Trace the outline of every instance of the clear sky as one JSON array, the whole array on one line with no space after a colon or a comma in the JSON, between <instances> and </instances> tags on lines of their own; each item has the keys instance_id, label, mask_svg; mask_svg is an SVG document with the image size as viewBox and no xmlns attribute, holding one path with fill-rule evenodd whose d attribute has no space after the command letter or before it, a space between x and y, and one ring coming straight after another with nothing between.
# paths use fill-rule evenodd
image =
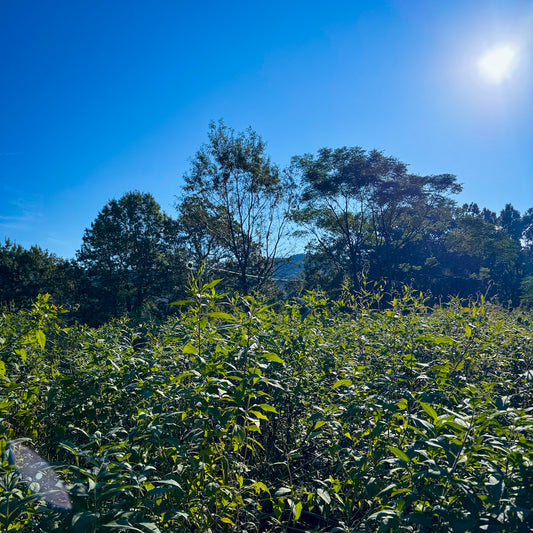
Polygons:
<instances>
[{"instance_id":1,"label":"clear sky","mask_svg":"<svg viewBox=\"0 0 533 533\"><path fill-rule=\"evenodd\" d=\"M239 131L250 125L267 141L270 158L283 168L293 156L327 147L355 146L381 150L409 164L411 172L423 174L453 173L464 186L459 202L474 202L499 212L508 201L522 212L533 205L533 4L532 0L361 1L217 1L189 2L174 0L0 0L0 242L6 237L26 247L36 244L66 258L75 256L85 230L108 201L134 189L151 193L169 215L175 215L174 205L192 156L207 139L208 122L220 118Z\"/></svg>"}]
</instances>

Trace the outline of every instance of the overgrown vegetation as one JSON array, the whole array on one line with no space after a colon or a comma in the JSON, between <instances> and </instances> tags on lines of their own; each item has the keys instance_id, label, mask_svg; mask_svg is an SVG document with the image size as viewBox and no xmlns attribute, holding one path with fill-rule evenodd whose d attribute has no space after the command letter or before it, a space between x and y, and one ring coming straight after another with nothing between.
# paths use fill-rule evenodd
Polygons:
<instances>
[{"instance_id":1,"label":"overgrown vegetation","mask_svg":"<svg viewBox=\"0 0 533 533\"><path fill-rule=\"evenodd\" d=\"M394 295L384 286L366 286L336 302L311 292L274 310L255 298L217 294L217 281L205 283L191 279L188 299L176 303L177 313L160 326L134 325L121 318L98 328L76 325L68 329L62 325L61 312L43 295L27 310L2 313L0 325L0 453L0 530L30 532L69 531L298 532L307 531L364 532L529 532L533 527L533 329L530 315L498 309L481 300L467 303L453 300L442 306L428 307L423 295L406 288ZM8 457L8 442L19 439L52 464L71 495L72 509L64 512L46 503L37 479L31 483Z\"/></svg>"}]
</instances>

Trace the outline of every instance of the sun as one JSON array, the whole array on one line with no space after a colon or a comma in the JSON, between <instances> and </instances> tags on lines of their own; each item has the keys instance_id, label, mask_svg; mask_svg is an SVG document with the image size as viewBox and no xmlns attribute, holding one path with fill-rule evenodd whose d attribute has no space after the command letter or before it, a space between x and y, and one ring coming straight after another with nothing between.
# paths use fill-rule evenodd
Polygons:
<instances>
[{"instance_id":1,"label":"sun","mask_svg":"<svg viewBox=\"0 0 533 533\"><path fill-rule=\"evenodd\" d=\"M477 64L480 73L484 79L492 83L498 84L510 77L516 67L518 56L518 49L510 43L504 43L493 47L486 51L479 59Z\"/></svg>"}]
</instances>

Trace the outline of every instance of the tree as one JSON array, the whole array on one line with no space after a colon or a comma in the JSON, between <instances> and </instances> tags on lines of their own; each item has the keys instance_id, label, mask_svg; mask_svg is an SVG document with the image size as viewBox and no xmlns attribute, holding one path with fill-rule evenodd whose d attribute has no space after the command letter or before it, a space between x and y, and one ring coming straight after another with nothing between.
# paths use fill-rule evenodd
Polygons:
<instances>
[{"instance_id":1,"label":"tree","mask_svg":"<svg viewBox=\"0 0 533 533\"><path fill-rule=\"evenodd\" d=\"M505 208L498 214L485 208L481 209L474 203L463 205L455 214L452 231L447 236L446 246L448 253L446 260L450 273L449 278L454 280L455 292L466 294L485 292L490 288L490 294L497 297L501 302L516 305L521 301L521 281L533 272L531 250L531 224L533 210L528 210L523 215L510 204L506 204Z\"/></svg>"},{"instance_id":2,"label":"tree","mask_svg":"<svg viewBox=\"0 0 533 533\"><path fill-rule=\"evenodd\" d=\"M472 214L471 210L463 210L458 212L454 222L454 228L446 237L446 247L449 254L447 262L450 270L450 274L455 280L457 292L467 295L477 292L486 292L492 284L491 295L497 295L502 302L513 301L518 304L519 297L520 275L518 267L521 249L520 243L499 226L490 222L490 218Z\"/></svg>"},{"instance_id":3,"label":"tree","mask_svg":"<svg viewBox=\"0 0 533 533\"><path fill-rule=\"evenodd\" d=\"M4 244L0 246L0 304L12 303L18 306L29 305L39 294L50 293L52 297L52 301L59 305L66 305L75 303L76 282L79 277L74 265L67 261L36 246L26 249L6 239Z\"/></svg>"},{"instance_id":4,"label":"tree","mask_svg":"<svg viewBox=\"0 0 533 533\"><path fill-rule=\"evenodd\" d=\"M314 257L320 256L335 265L334 272L347 274L353 284L357 285L360 273L366 271L369 278L376 280L384 278L402 281L413 272L432 267L436 261L428 261L433 257L452 216L454 203L448 196L461 190L454 175L421 176L408 173L406 164L392 157L387 157L375 150L368 152L359 147L334 149L322 148L316 157L310 154L293 158L293 165L300 173L303 191L294 217L312 237L307 252Z\"/></svg>"},{"instance_id":5,"label":"tree","mask_svg":"<svg viewBox=\"0 0 533 533\"><path fill-rule=\"evenodd\" d=\"M533 275L533 208L528 209L523 215L510 204L506 204L504 209L500 213L497 222L498 227L508 234L520 249L520 255L519 259L516 263L516 273L513 285L515 289L513 293L512 300L515 305L521 297L523 299L524 287L531 287L531 278L527 283L522 280Z\"/></svg>"},{"instance_id":6,"label":"tree","mask_svg":"<svg viewBox=\"0 0 533 533\"><path fill-rule=\"evenodd\" d=\"M523 232L522 237L525 247L533 248L533 206L524 213L522 217L523 225Z\"/></svg>"},{"instance_id":7,"label":"tree","mask_svg":"<svg viewBox=\"0 0 533 533\"><path fill-rule=\"evenodd\" d=\"M522 245L523 267L525 275L533 277L533 208L529 208L522 216L523 229L521 243Z\"/></svg>"},{"instance_id":8,"label":"tree","mask_svg":"<svg viewBox=\"0 0 533 533\"><path fill-rule=\"evenodd\" d=\"M509 202L501 212L497 220L500 227L515 241L519 243L522 240L524 228L524 222L519 212L510 203Z\"/></svg>"},{"instance_id":9,"label":"tree","mask_svg":"<svg viewBox=\"0 0 533 533\"><path fill-rule=\"evenodd\" d=\"M126 193L120 200L112 200L106 204L89 229L85 230L82 246L77 253L77 261L87 272L90 278L90 296L98 301L102 319L126 312L139 315L156 306L158 299L163 302L171 298L183 272L183 261L177 243L177 223L161 211L160 207L150 194L135 191Z\"/></svg>"},{"instance_id":10,"label":"tree","mask_svg":"<svg viewBox=\"0 0 533 533\"><path fill-rule=\"evenodd\" d=\"M526 276L521 280L520 289L520 303L524 308L531 309L533 308L533 276Z\"/></svg>"},{"instance_id":11,"label":"tree","mask_svg":"<svg viewBox=\"0 0 533 533\"><path fill-rule=\"evenodd\" d=\"M194 158L190 172L184 177L185 183L182 196L177 206L181 231L189 251L195 260L218 265L224 277L235 272L236 281L235 287L245 295L253 290L261 290L274 272L281 243L286 232L291 194L290 180L271 162L265 151L265 144L259 135L250 128L243 132L237 133L220 121L209 125L208 143L201 147Z\"/></svg>"}]
</instances>

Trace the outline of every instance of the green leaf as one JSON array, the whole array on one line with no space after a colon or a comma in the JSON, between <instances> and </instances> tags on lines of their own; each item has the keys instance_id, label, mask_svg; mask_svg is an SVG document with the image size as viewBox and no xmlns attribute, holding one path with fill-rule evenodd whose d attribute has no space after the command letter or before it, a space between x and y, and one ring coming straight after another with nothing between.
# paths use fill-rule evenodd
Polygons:
<instances>
[{"instance_id":1,"label":"green leaf","mask_svg":"<svg viewBox=\"0 0 533 533\"><path fill-rule=\"evenodd\" d=\"M6 368L4 362L0 360L0 377L4 377L6 374Z\"/></svg>"},{"instance_id":2,"label":"green leaf","mask_svg":"<svg viewBox=\"0 0 533 533\"><path fill-rule=\"evenodd\" d=\"M445 344L452 345L454 344L454 340L451 337L447 336L436 336L438 337L434 337L433 340L436 344Z\"/></svg>"},{"instance_id":3,"label":"green leaf","mask_svg":"<svg viewBox=\"0 0 533 533\"><path fill-rule=\"evenodd\" d=\"M335 389L342 386L350 386L352 385L352 381L348 379L341 379L334 383L334 384L331 389Z\"/></svg>"},{"instance_id":4,"label":"green leaf","mask_svg":"<svg viewBox=\"0 0 533 533\"><path fill-rule=\"evenodd\" d=\"M387 445L387 448L397 457L406 462L410 461L409 457L402 451L399 449L393 446Z\"/></svg>"},{"instance_id":5,"label":"green leaf","mask_svg":"<svg viewBox=\"0 0 533 533\"><path fill-rule=\"evenodd\" d=\"M227 320L235 321L235 317L233 315L223 312L210 312L206 314L208 317L219 318Z\"/></svg>"},{"instance_id":6,"label":"green leaf","mask_svg":"<svg viewBox=\"0 0 533 533\"><path fill-rule=\"evenodd\" d=\"M325 425L327 423L323 420L319 420L315 423L314 430L316 430Z\"/></svg>"},{"instance_id":7,"label":"green leaf","mask_svg":"<svg viewBox=\"0 0 533 533\"><path fill-rule=\"evenodd\" d=\"M173 302L169 305L174 306L179 306L191 304L195 303L194 300L181 300Z\"/></svg>"},{"instance_id":8,"label":"green leaf","mask_svg":"<svg viewBox=\"0 0 533 533\"><path fill-rule=\"evenodd\" d=\"M24 348L19 348L14 350L16 354L18 354L21 358L23 363L26 363L27 357L27 350Z\"/></svg>"},{"instance_id":9,"label":"green leaf","mask_svg":"<svg viewBox=\"0 0 533 533\"><path fill-rule=\"evenodd\" d=\"M157 480L153 482L159 484L164 484L181 489L182 489L181 485L176 481L172 479L165 479L161 480Z\"/></svg>"},{"instance_id":10,"label":"green leaf","mask_svg":"<svg viewBox=\"0 0 533 533\"><path fill-rule=\"evenodd\" d=\"M399 486L395 483L391 483L393 484L390 484L385 488L380 491L377 495L378 497L383 496L387 494L397 488Z\"/></svg>"},{"instance_id":11,"label":"green leaf","mask_svg":"<svg viewBox=\"0 0 533 533\"><path fill-rule=\"evenodd\" d=\"M292 493L292 490L286 487L280 487L274 494L274 498L278 498Z\"/></svg>"},{"instance_id":12,"label":"green leaf","mask_svg":"<svg viewBox=\"0 0 533 533\"><path fill-rule=\"evenodd\" d=\"M433 418L434 421L438 419L438 415L436 411L434 410L432 406L427 403L423 402L420 401L419 403L426 413Z\"/></svg>"},{"instance_id":13,"label":"green leaf","mask_svg":"<svg viewBox=\"0 0 533 533\"><path fill-rule=\"evenodd\" d=\"M229 518L227 517L222 517L221 520L221 522L235 526L234 522Z\"/></svg>"},{"instance_id":14,"label":"green leaf","mask_svg":"<svg viewBox=\"0 0 533 533\"><path fill-rule=\"evenodd\" d=\"M301 502L297 502L294 506L293 513L293 517L295 521L298 521L301 515L303 508L303 506Z\"/></svg>"},{"instance_id":15,"label":"green leaf","mask_svg":"<svg viewBox=\"0 0 533 533\"><path fill-rule=\"evenodd\" d=\"M82 511L84 512L79 512L74 515L72 519L72 526L76 526L75 530L84 531L90 527L95 524L100 515L96 513L88 511Z\"/></svg>"},{"instance_id":16,"label":"green leaf","mask_svg":"<svg viewBox=\"0 0 533 533\"><path fill-rule=\"evenodd\" d=\"M199 353L198 348L194 347L191 343L189 343L184 346L183 350L182 350L184 354L197 354Z\"/></svg>"},{"instance_id":17,"label":"green leaf","mask_svg":"<svg viewBox=\"0 0 533 533\"><path fill-rule=\"evenodd\" d=\"M44 350L46 341L46 337L44 332L41 330L39 330L35 332L36 338L42 350Z\"/></svg>"},{"instance_id":18,"label":"green leaf","mask_svg":"<svg viewBox=\"0 0 533 533\"><path fill-rule=\"evenodd\" d=\"M116 529L128 530L137 532L142 533L146 533L142 530L137 528L126 522L127 523L125 523L121 521L111 521L113 522L109 522L106 524L102 524L101 527Z\"/></svg>"},{"instance_id":19,"label":"green leaf","mask_svg":"<svg viewBox=\"0 0 533 533\"><path fill-rule=\"evenodd\" d=\"M437 336L419 335L416 340L419 341L424 341L433 342L437 344L446 344L453 345L454 341L451 337L447 336Z\"/></svg>"},{"instance_id":20,"label":"green leaf","mask_svg":"<svg viewBox=\"0 0 533 533\"><path fill-rule=\"evenodd\" d=\"M270 361L278 363L285 364L283 360L277 355L273 353L265 353L260 356Z\"/></svg>"},{"instance_id":21,"label":"green leaf","mask_svg":"<svg viewBox=\"0 0 533 533\"><path fill-rule=\"evenodd\" d=\"M202 290L202 291L213 288L223 280L221 279L216 279L218 280L214 280L207 284L203 285Z\"/></svg>"},{"instance_id":22,"label":"green leaf","mask_svg":"<svg viewBox=\"0 0 533 533\"><path fill-rule=\"evenodd\" d=\"M397 405L400 410L404 410L407 409L408 405L407 399L403 398L398 401Z\"/></svg>"},{"instance_id":23,"label":"green leaf","mask_svg":"<svg viewBox=\"0 0 533 533\"><path fill-rule=\"evenodd\" d=\"M392 510L386 509L388 510L382 510L374 513L367 518L370 520L375 520L380 522L380 526L378 530L379 533L383 533L388 532L392 530L396 530L396 526L398 525L399 519L397 510L391 509Z\"/></svg>"},{"instance_id":24,"label":"green leaf","mask_svg":"<svg viewBox=\"0 0 533 533\"><path fill-rule=\"evenodd\" d=\"M157 527L155 523L151 522L139 522L139 525L151 532L156 533L160 533L160 529Z\"/></svg>"},{"instance_id":25,"label":"green leaf","mask_svg":"<svg viewBox=\"0 0 533 533\"><path fill-rule=\"evenodd\" d=\"M267 486L262 482L254 482L251 486L255 491L258 494L262 491L266 492L270 494L270 492Z\"/></svg>"},{"instance_id":26,"label":"green leaf","mask_svg":"<svg viewBox=\"0 0 533 533\"><path fill-rule=\"evenodd\" d=\"M278 414L278 412L274 407L267 404L259 404L258 407L259 407L265 411L272 412L276 414Z\"/></svg>"},{"instance_id":27,"label":"green leaf","mask_svg":"<svg viewBox=\"0 0 533 533\"><path fill-rule=\"evenodd\" d=\"M260 412L255 410L250 410L249 413L256 417L258 419L267 420L267 421L269 420L267 416Z\"/></svg>"}]
</instances>

